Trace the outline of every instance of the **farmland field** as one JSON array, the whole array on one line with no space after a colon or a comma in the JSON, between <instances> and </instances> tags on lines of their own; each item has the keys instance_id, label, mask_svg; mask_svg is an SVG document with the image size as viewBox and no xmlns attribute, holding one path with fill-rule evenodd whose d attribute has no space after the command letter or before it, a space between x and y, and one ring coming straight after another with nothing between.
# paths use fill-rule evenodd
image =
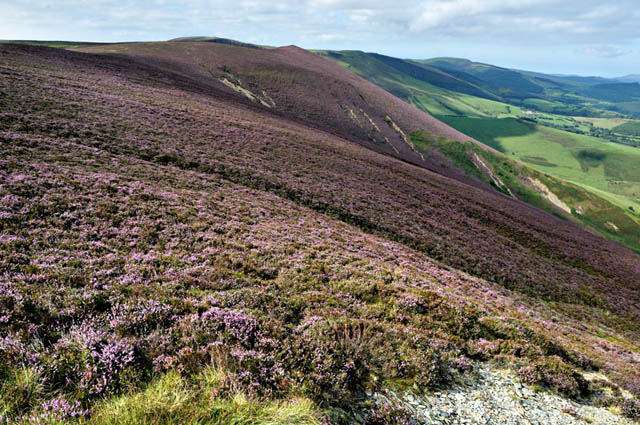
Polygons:
<instances>
[{"instance_id":1,"label":"farmland field","mask_svg":"<svg viewBox=\"0 0 640 425\"><path fill-rule=\"evenodd\" d=\"M441 116L440 119L477 139L538 170L561 179L577 184L603 197L628 211L628 214L638 221L639 215L633 213L629 206L639 211L640 186L640 149L609 142L596 138L567 132L543 126L510 119L482 119L463 117L451 117Z\"/></svg>"}]
</instances>

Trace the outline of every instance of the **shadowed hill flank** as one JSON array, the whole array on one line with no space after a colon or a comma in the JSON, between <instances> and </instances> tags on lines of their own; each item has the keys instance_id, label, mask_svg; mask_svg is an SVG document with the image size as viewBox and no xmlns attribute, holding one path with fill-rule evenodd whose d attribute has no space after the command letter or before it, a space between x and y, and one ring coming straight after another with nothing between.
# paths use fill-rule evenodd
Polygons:
<instances>
[{"instance_id":1,"label":"shadowed hill flank","mask_svg":"<svg viewBox=\"0 0 640 425\"><path fill-rule=\"evenodd\" d=\"M131 43L98 48L80 49L85 52L115 54L134 58L226 89L267 109L367 146L371 148L429 168L443 174L469 182L473 180L454 167L441 167L446 160L436 152L429 158L413 147L405 135L417 129L426 130L434 136L460 140L473 140L413 106L407 104L384 90L328 60L294 46L262 50L212 43L167 42L163 43Z\"/></svg>"},{"instance_id":2,"label":"shadowed hill flank","mask_svg":"<svg viewBox=\"0 0 640 425\"><path fill-rule=\"evenodd\" d=\"M27 418L43 404L46 391L69 398L69 412L96 406L88 423L127 423L109 416L133 405L159 409L140 416L149 423L174 423L190 413L190 423L202 423L245 393L256 403L289 398L285 406L302 405L306 423L315 423L306 397L325 412L358 407L366 391L390 385L440 389L481 360L511 361L524 382L540 384L571 398L591 393L582 372L598 370L637 396L640 370L636 367L640 350L640 257L629 250L514 199L462 183L281 115L248 99L240 103L232 92L136 57L98 55L27 46L4 45L0 47L0 303L0 378L14 386L1 386L2 416ZM28 379L39 383L39 372L48 386L26 402L6 392ZM298 56L298 49L282 49L280 54ZM350 423L336 413L331 424ZM77 423L64 416L58 423Z\"/></svg>"}]
</instances>

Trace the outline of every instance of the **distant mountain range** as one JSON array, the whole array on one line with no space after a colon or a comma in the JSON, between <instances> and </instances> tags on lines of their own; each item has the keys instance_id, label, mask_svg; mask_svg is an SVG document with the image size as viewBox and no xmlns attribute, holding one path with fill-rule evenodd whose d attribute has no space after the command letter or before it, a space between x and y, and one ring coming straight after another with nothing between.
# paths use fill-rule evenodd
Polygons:
<instances>
[{"instance_id":1,"label":"distant mountain range","mask_svg":"<svg viewBox=\"0 0 640 425\"><path fill-rule=\"evenodd\" d=\"M629 83L635 82L640 83L640 74L631 74L622 77L616 78L616 80Z\"/></svg>"},{"instance_id":2,"label":"distant mountain range","mask_svg":"<svg viewBox=\"0 0 640 425\"><path fill-rule=\"evenodd\" d=\"M400 97L406 99L415 95L405 84L397 84L397 74L402 74L402 78L409 78L416 81L447 90L528 108L536 111L575 116L627 116L640 117L640 85L631 81L627 82L599 77L561 76L505 68L458 58L435 58L422 60L400 59L373 53L354 51L318 51L316 52L346 66L363 77L375 82ZM447 111L448 105L444 104L442 114L455 113L455 110ZM432 98L423 100L427 102L433 102ZM414 99L413 103L420 100Z\"/></svg>"}]
</instances>

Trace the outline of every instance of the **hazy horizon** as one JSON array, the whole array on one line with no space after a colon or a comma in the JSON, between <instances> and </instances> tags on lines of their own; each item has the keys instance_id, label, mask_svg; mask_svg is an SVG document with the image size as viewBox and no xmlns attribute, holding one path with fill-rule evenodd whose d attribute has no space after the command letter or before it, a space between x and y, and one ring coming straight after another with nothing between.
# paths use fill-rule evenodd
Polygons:
<instances>
[{"instance_id":1,"label":"hazy horizon","mask_svg":"<svg viewBox=\"0 0 640 425\"><path fill-rule=\"evenodd\" d=\"M603 4L594 0L575 1L541 0L488 0L480 3L473 0L379 1L373 6L362 0L340 0L221 1L189 0L179 2L167 0L117 2L106 0L91 2L68 0L62 2L18 0L9 2L0 0L3 13L0 17L0 40L59 40L109 42L166 40L178 37L204 35L235 39L247 42L277 46L294 44L307 49L360 50L404 58L459 57L506 67L555 74L614 77L640 73L640 38L637 32L640 22L640 13L632 0L620 0Z\"/></svg>"}]
</instances>

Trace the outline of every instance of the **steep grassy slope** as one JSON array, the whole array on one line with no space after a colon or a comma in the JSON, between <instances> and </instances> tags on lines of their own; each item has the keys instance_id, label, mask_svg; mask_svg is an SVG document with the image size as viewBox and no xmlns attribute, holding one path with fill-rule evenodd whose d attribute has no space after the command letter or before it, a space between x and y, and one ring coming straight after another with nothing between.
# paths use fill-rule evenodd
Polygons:
<instances>
[{"instance_id":1,"label":"steep grassy slope","mask_svg":"<svg viewBox=\"0 0 640 425\"><path fill-rule=\"evenodd\" d=\"M436 115L493 116L498 113L521 114L520 109L532 109L540 113L560 115L566 117L577 116L613 118L637 115L638 85L594 77L563 77L510 69L453 58L437 58L425 60L406 60L357 51L316 51L316 53L333 60L418 107Z\"/></svg>"},{"instance_id":2,"label":"steep grassy slope","mask_svg":"<svg viewBox=\"0 0 640 425\"><path fill-rule=\"evenodd\" d=\"M499 98L485 91L472 82L465 81L437 68L376 54L357 51L314 51L319 55L332 60L408 102L423 110L435 115L454 115L491 116L497 113L504 113L508 111L509 105L497 101Z\"/></svg>"},{"instance_id":3,"label":"steep grassy slope","mask_svg":"<svg viewBox=\"0 0 640 425\"><path fill-rule=\"evenodd\" d=\"M345 422L352 408L371 415L362 401L363 390L385 386L439 388L482 359L498 359L520 370L523 376L569 396L590 396L600 383L587 388L582 373L595 368L637 395L639 346L640 258L630 251L516 200L455 181L255 106L226 91L136 59L21 46L0 46L0 250L0 304L3 310L0 325L0 416L74 423L125 423L132 418L151 423L169 423L179 417L197 423L219 423L234 417L256 423ZM532 376L530 366L556 374Z\"/></svg>"},{"instance_id":4,"label":"steep grassy slope","mask_svg":"<svg viewBox=\"0 0 640 425\"><path fill-rule=\"evenodd\" d=\"M417 62L422 63L446 70L462 78L472 78L504 100L516 101L528 98L541 96L544 92L545 86L535 79L529 78L519 72L487 64L477 63L462 59L448 58L436 58Z\"/></svg>"},{"instance_id":5,"label":"steep grassy slope","mask_svg":"<svg viewBox=\"0 0 640 425\"><path fill-rule=\"evenodd\" d=\"M595 90L611 80L592 78L546 76L542 74L510 70L464 60L442 59L423 61L403 60L370 53L354 51L315 51L320 55L336 62L419 108L436 116L490 117L495 118L508 117L523 118L536 121L543 125L580 134L586 134L623 144L640 146L640 138L626 128L614 129L611 123L623 121L622 115L608 110L595 108L596 101L580 97L572 91L591 89ZM518 101L504 97L501 93L525 89L518 86L517 81L528 81L539 81L545 92L541 95L531 93ZM629 85L617 86L613 97L627 95ZM580 118L571 116L577 114L600 118ZM445 66L449 61L455 64L460 62L459 66ZM581 110L586 103L592 110ZM422 62L432 63L443 68L423 64ZM500 76L492 79L487 76L493 74ZM624 102L617 101L611 104L615 106ZM549 84L549 79L555 82L555 86Z\"/></svg>"}]
</instances>

